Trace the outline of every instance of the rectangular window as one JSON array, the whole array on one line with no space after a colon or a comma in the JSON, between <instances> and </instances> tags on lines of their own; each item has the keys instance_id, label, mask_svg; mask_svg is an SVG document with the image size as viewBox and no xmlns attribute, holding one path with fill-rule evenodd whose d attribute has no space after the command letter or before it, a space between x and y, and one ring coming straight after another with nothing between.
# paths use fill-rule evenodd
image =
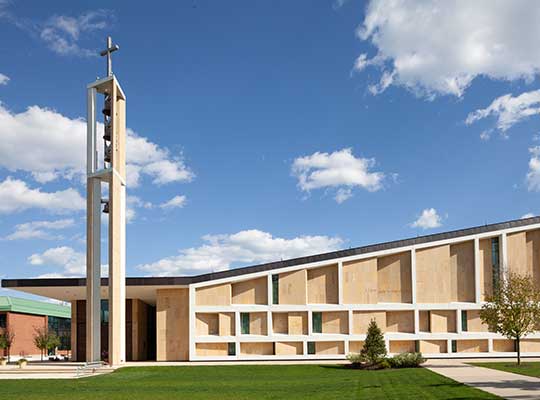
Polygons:
<instances>
[{"instance_id":1,"label":"rectangular window","mask_svg":"<svg viewBox=\"0 0 540 400\"><path fill-rule=\"evenodd\" d=\"M108 300L105 299L104 301L102 298L101 303L101 323L104 324L108 324L109 320L109 313Z\"/></svg>"},{"instance_id":2,"label":"rectangular window","mask_svg":"<svg viewBox=\"0 0 540 400\"><path fill-rule=\"evenodd\" d=\"M466 310L462 310L461 313L461 317L462 331L468 331L467 316L467 312Z\"/></svg>"},{"instance_id":3,"label":"rectangular window","mask_svg":"<svg viewBox=\"0 0 540 400\"><path fill-rule=\"evenodd\" d=\"M66 350L70 349L71 343L70 334L71 336L71 320L68 318L63 318L59 317L49 316L48 319L48 330L54 332L59 337L60 341L59 350Z\"/></svg>"},{"instance_id":4,"label":"rectangular window","mask_svg":"<svg viewBox=\"0 0 540 400\"><path fill-rule=\"evenodd\" d=\"M231 356L235 356L236 354L236 343L232 342L228 343L228 355Z\"/></svg>"},{"instance_id":5,"label":"rectangular window","mask_svg":"<svg viewBox=\"0 0 540 400\"><path fill-rule=\"evenodd\" d=\"M431 311L429 311L427 312L428 318L427 324L428 326L428 332L431 332Z\"/></svg>"},{"instance_id":6,"label":"rectangular window","mask_svg":"<svg viewBox=\"0 0 540 400\"><path fill-rule=\"evenodd\" d=\"M279 275L277 274L273 275L272 276L272 294L273 304L279 304Z\"/></svg>"},{"instance_id":7,"label":"rectangular window","mask_svg":"<svg viewBox=\"0 0 540 400\"><path fill-rule=\"evenodd\" d=\"M311 355L316 353L315 344L315 342L308 342L307 345L308 354Z\"/></svg>"},{"instance_id":8,"label":"rectangular window","mask_svg":"<svg viewBox=\"0 0 540 400\"><path fill-rule=\"evenodd\" d=\"M500 238L496 237L491 239L491 253L492 273L492 277L493 289L495 290L498 288L500 280L500 267L499 244L499 239Z\"/></svg>"},{"instance_id":9,"label":"rectangular window","mask_svg":"<svg viewBox=\"0 0 540 400\"><path fill-rule=\"evenodd\" d=\"M249 313L240 313L241 321L241 334L249 334L250 332L250 318Z\"/></svg>"},{"instance_id":10,"label":"rectangular window","mask_svg":"<svg viewBox=\"0 0 540 400\"><path fill-rule=\"evenodd\" d=\"M0 314L0 328L6 328L7 326L7 314Z\"/></svg>"},{"instance_id":11,"label":"rectangular window","mask_svg":"<svg viewBox=\"0 0 540 400\"><path fill-rule=\"evenodd\" d=\"M457 342L456 340L452 340L451 343L451 349L452 353L456 353L457 351Z\"/></svg>"},{"instance_id":12,"label":"rectangular window","mask_svg":"<svg viewBox=\"0 0 540 400\"><path fill-rule=\"evenodd\" d=\"M420 345L419 340L416 340L415 343L415 352L419 352L420 350Z\"/></svg>"},{"instance_id":13,"label":"rectangular window","mask_svg":"<svg viewBox=\"0 0 540 400\"><path fill-rule=\"evenodd\" d=\"M320 312L313 312L312 315L312 332L315 333L322 333L322 313Z\"/></svg>"}]
</instances>

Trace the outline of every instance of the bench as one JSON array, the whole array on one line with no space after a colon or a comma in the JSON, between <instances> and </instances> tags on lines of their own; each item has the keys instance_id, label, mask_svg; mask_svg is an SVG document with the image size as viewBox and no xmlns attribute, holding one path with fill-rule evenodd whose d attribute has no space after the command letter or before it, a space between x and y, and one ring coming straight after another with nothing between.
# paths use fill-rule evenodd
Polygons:
<instances>
[{"instance_id":1,"label":"bench","mask_svg":"<svg viewBox=\"0 0 540 400\"><path fill-rule=\"evenodd\" d=\"M97 369L104 367L108 364L102 361L95 361L93 362L87 362L77 368L77 378L81 375L91 373L95 373Z\"/></svg>"}]
</instances>

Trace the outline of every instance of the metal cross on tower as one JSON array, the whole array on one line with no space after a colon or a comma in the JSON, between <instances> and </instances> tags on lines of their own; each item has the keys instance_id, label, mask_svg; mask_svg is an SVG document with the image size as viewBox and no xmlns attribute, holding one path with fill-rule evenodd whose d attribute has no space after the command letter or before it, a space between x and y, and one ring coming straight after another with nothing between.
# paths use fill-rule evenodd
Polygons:
<instances>
[{"instance_id":1,"label":"metal cross on tower","mask_svg":"<svg viewBox=\"0 0 540 400\"><path fill-rule=\"evenodd\" d=\"M112 76L112 59L111 54L115 51L119 50L119 46L115 44L115 45L112 44L112 40L111 36L107 36L107 49L100 52L101 57L102 56L107 56L107 76Z\"/></svg>"}]
</instances>

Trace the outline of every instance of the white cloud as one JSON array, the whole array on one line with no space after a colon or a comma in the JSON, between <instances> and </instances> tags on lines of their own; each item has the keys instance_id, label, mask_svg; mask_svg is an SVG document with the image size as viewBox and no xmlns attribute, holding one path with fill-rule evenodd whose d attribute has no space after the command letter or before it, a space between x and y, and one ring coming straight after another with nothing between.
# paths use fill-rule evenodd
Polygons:
<instances>
[{"instance_id":1,"label":"white cloud","mask_svg":"<svg viewBox=\"0 0 540 400\"><path fill-rule=\"evenodd\" d=\"M540 114L540 90L533 90L535 91L526 92L514 97L510 93L497 98L487 107L483 109L479 109L473 112L468 115L465 122L469 125L477 121L491 116L497 119L496 127L502 132L506 131L515 124L534 115Z\"/></svg>"},{"instance_id":2,"label":"white cloud","mask_svg":"<svg viewBox=\"0 0 540 400\"><path fill-rule=\"evenodd\" d=\"M175 196L169 200L161 204L160 203L160 208L165 209L182 208L185 206L186 200L186 196L182 195L179 195Z\"/></svg>"},{"instance_id":3,"label":"white cloud","mask_svg":"<svg viewBox=\"0 0 540 400\"><path fill-rule=\"evenodd\" d=\"M535 146L528 149L531 154L531 157L529 161L529 170L526 176L526 180L527 186L529 191L540 191L540 146Z\"/></svg>"},{"instance_id":4,"label":"white cloud","mask_svg":"<svg viewBox=\"0 0 540 400\"><path fill-rule=\"evenodd\" d=\"M54 192L44 192L39 189L30 189L24 181L8 177L2 182L0 182L0 213L9 213L23 211L30 208L36 208L46 210L55 213L60 213L83 210L85 209L86 203L82 196L75 189L71 188Z\"/></svg>"},{"instance_id":5,"label":"white cloud","mask_svg":"<svg viewBox=\"0 0 540 400\"><path fill-rule=\"evenodd\" d=\"M51 248L41 253L36 253L28 257L28 262L32 265L46 267L61 268L60 272L52 272L39 275L37 278L50 278L73 277L84 277L86 274L86 256L84 252L80 252L68 246L60 246L58 247ZM101 268L101 276L108 276L108 265L102 263Z\"/></svg>"},{"instance_id":6,"label":"white cloud","mask_svg":"<svg viewBox=\"0 0 540 400\"><path fill-rule=\"evenodd\" d=\"M357 187L361 187L371 192L376 191L382 188L382 182L385 176L382 172L372 172L371 169L375 164L375 159L359 158L355 157L352 153L352 149L347 148L331 153L323 153L317 152L308 156L296 158L293 163L292 168L292 173L298 180L298 185L301 190L308 192L314 189L327 188L337 188L335 199L339 204L352 196L352 188Z\"/></svg>"},{"instance_id":7,"label":"white cloud","mask_svg":"<svg viewBox=\"0 0 540 400\"><path fill-rule=\"evenodd\" d=\"M146 201L144 201L137 196L131 195L127 197L126 204L126 223L130 223L134 221L137 215L137 208L142 208L149 209L153 208L153 203Z\"/></svg>"},{"instance_id":8,"label":"white cloud","mask_svg":"<svg viewBox=\"0 0 540 400\"><path fill-rule=\"evenodd\" d=\"M334 0L332 8L333 7L334 9L338 9L344 6L349 0Z\"/></svg>"},{"instance_id":9,"label":"white cloud","mask_svg":"<svg viewBox=\"0 0 540 400\"><path fill-rule=\"evenodd\" d=\"M12 113L0 103L0 167L4 167L11 171L29 171L38 182L45 183L60 177L68 179L79 178L85 175L86 152L86 122L80 118L71 119L53 110L36 106L32 106L22 113ZM126 141L127 163L127 183L132 188L139 185L141 174L151 177L156 184L175 182L190 182L195 176L184 163L181 154L171 156L169 151L128 129ZM98 136L102 137L103 123L98 125ZM102 151L101 145L98 150Z\"/></svg>"},{"instance_id":10,"label":"white cloud","mask_svg":"<svg viewBox=\"0 0 540 400\"><path fill-rule=\"evenodd\" d=\"M60 247L51 248L42 253L33 254L28 258L29 264L36 266L44 266L61 267L63 272L43 275L40 277L65 277L84 276L86 269L86 257L84 253L78 252L72 248L67 246L62 246Z\"/></svg>"},{"instance_id":11,"label":"white cloud","mask_svg":"<svg viewBox=\"0 0 540 400\"><path fill-rule=\"evenodd\" d=\"M230 269L233 264L262 263L332 251L337 249L343 244L343 240L337 237L319 236L302 236L291 239L280 238L259 230L245 230L231 235L207 235L202 238L206 243L198 247L186 248L179 251L179 255L168 257L149 264L139 265L138 269L153 275L173 275L198 274L213 271Z\"/></svg>"},{"instance_id":12,"label":"white cloud","mask_svg":"<svg viewBox=\"0 0 540 400\"><path fill-rule=\"evenodd\" d=\"M0 73L0 86L3 85L7 85L10 80L10 78L4 74Z\"/></svg>"},{"instance_id":13,"label":"white cloud","mask_svg":"<svg viewBox=\"0 0 540 400\"><path fill-rule=\"evenodd\" d=\"M523 215L522 214L521 219L525 219L535 217L535 214L531 213L528 213Z\"/></svg>"},{"instance_id":14,"label":"white cloud","mask_svg":"<svg viewBox=\"0 0 540 400\"><path fill-rule=\"evenodd\" d=\"M411 224L411 227L416 228L428 229L440 227L442 224L442 219L434 208L430 208L428 209L424 209L418 219Z\"/></svg>"},{"instance_id":15,"label":"white cloud","mask_svg":"<svg viewBox=\"0 0 540 400\"><path fill-rule=\"evenodd\" d=\"M338 204L340 204L347 200L351 197L353 196L352 191L350 188L339 188L336 193L335 198L334 196L335 200Z\"/></svg>"},{"instance_id":16,"label":"white cloud","mask_svg":"<svg viewBox=\"0 0 540 400\"><path fill-rule=\"evenodd\" d=\"M486 131L481 132L479 136L481 140L486 141L490 140L491 136L491 131L488 130Z\"/></svg>"},{"instance_id":17,"label":"white cloud","mask_svg":"<svg viewBox=\"0 0 540 400\"><path fill-rule=\"evenodd\" d=\"M87 12L76 17L61 15L57 15L50 18L43 25L39 26L39 36L51 50L60 55L93 56L98 56L98 51L81 47L79 43L81 38L81 35L108 28L111 26L114 16L110 10L97 10Z\"/></svg>"},{"instance_id":18,"label":"white cloud","mask_svg":"<svg viewBox=\"0 0 540 400\"><path fill-rule=\"evenodd\" d=\"M391 84L405 87L417 94L432 97L438 94L461 96L476 77L483 76L500 80L524 79L530 82L540 69L540 54L537 50L537 39L540 35L540 2L533 0L516 1L470 0L445 1L429 0L418 2L399 0L372 0L367 7L365 19L357 32L360 39L370 41L376 49L376 54L371 58L365 53L358 56L354 69L360 71L370 66L381 70L382 78L378 84L372 85L372 92L381 92Z\"/></svg>"},{"instance_id":19,"label":"white cloud","mask_svg":"<svg viewBox=\"0 0 540 400\"><path fill-rule=\"evenodd\" d=\"M51 231L62 230L74 226L74 219L62 219L54 221L35 221L19 224L15 226L15 231L4 238L7 240L34 239L61 239L62 237L57 235L53 235Z\"/></svg>"}]
</instances>

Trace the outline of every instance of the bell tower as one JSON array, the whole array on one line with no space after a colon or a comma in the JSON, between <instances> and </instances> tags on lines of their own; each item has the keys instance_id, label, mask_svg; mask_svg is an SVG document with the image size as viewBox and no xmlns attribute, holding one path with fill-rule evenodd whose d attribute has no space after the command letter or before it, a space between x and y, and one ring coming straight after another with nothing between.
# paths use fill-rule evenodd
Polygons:
<instances>
[{"instance_id":1,"label":"bell tower","mask_svg":"<svg viewBox=\"0 0 540 400\"><path fill-rule=\"evenodd\" d=\"M119 49L118 45L113 45L111 37L107 37L107 50L102 51L101 55L107 57L107 76L92 83L87 86L87 259L86 292L86 361L98 361L102 359L100 338L101 334L101 231L102 213L108 216L108 310L109 314L108 331L108 360L110 365L118 365L125 362L125 248L126 200L126 98L116 77L112 72L111 54ZM98 118L102 119L102 123L98 123Z\"/></svg>"}]
</instances>

